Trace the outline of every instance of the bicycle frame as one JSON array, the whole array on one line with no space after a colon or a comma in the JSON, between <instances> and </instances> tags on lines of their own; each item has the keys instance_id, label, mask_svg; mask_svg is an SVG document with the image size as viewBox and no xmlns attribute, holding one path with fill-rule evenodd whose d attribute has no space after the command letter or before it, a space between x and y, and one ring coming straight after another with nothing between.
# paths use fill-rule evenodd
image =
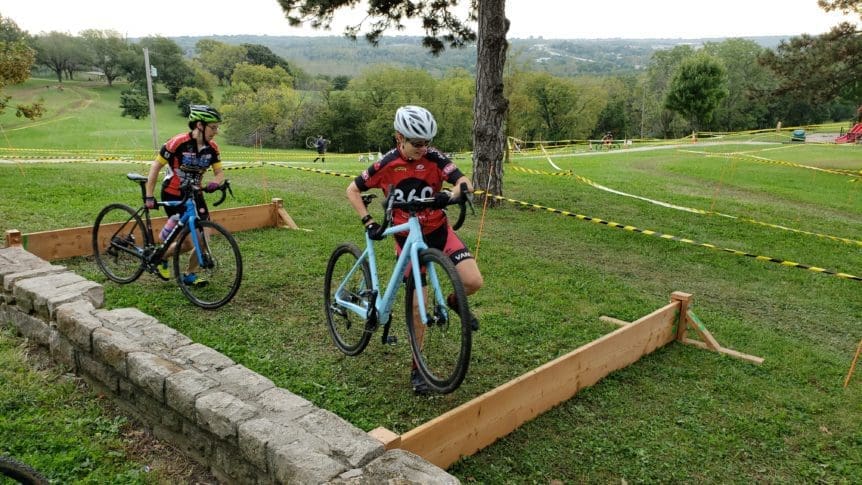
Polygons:
<instances>
[{"instance_id":1,"label":"bicycle frame","mask_svg":"<svg viewBox=\"0 0 862 485\"><path fill-rule=\"evenodd\" d=\"M176 207L184 203L185 207L181 215L176 228L170 235L159 250L153 253L152 260L160 260L164 254L181 233L181 226L188 226L190 233L192 242L199 265L203 267L204 263L196 228L196 223L199 219L197 212L197 207L193 196L189 196L185 201L163 201L158 203L159 206ZM153 233L150 224L149 210L145 208L148 232Z\"/></svg>"},{"instance_id":2,"label":"bicycle frame","mask_svg":"<svg viewBox=\"0 0 862 485\"><path fill-rule=\"evenodd\" d=\"M419 259L419 252L428 248L422 237L422 231L418 219L415 215L411 215L406 223L389 227L384 231L384 235L390 235L407 230L408 235L383 294L379 292L379 282L376 257L373 242L366 233L366 248L338 287L335 300L338 305L358 315L362 318L368 318L370 309L344 299L338 296L342 294L345 284L366 260L370 269L372 284L372 290L375 296L375 309L378 315L378 322L389 322L396 294L409 263L411 270L411 275L417 288L422 288L422 277ZM431 273L427 275L429 283L434 289L434 297L439 301L444 301L434 269L431 267ZM424 292L416 291L421 322L428 322L428 316L425 310Z\"/></svg>"}]
</instances>

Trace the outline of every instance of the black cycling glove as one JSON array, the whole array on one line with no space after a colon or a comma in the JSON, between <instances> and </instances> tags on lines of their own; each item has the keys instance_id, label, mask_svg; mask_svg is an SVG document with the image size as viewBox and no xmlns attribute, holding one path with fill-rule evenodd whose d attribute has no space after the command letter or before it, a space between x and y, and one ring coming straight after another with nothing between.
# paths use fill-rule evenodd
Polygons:
<instances>
[{"instance_id":1,"label":"black cycling glove","mask_svg":"<svg viewBox=\"0 0 862 485\"><path fill-rule=\"evenodd\" d=\"M438 209L442 209L448 206L451 202L451 193L447 192L440 192L434 195L434 201L431 207Z\"/></svg>"},{"instance_id":2,"label":"black cycling glove","mask_svg":"<svg viewBox=\"0 0 862 485\"><path fill-rule=\"evenodd\" d=\"M381 225L376 222L373 222L366 227L366 231L369 237L373 240L380 240L384 239L384 229Z\"/></svg>"}]
</instances>

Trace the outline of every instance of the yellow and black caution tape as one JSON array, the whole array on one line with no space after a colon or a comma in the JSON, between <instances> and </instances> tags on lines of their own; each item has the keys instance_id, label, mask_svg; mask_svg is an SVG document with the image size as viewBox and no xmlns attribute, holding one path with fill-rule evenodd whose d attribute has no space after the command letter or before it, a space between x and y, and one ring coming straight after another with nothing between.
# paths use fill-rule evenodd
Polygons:
<instances>
[{"instance_id":1,"label":"yellow and black caution tape","mask_svg":"<svg viewBox=\"0 0 862 485\"><path fill-rule=\"evenodd\" d=\"M773 262L781 265L834 276L844 279L862 281L862 277L846 273L833 271L823 268L766 256L758 255L735 249L721 247L716 245L662 233L629 225L625 225L614 222L553 208L501 196L493 195L481 190L475 190L474 194L485 194L496 199L531 208L541 210L566 216L631 232L706 248L724 252L739 256L746 256L761 261Z\"/></svg>"},{"instance_id":2,"label":"yellow and black caution tape","mask_svg":"<svg viewBox=\"0 0 862 485\"><path fill-rule=\"evenodd\" d=\"M228 171L229 170L239 170L259 168L263 168L263 163L252 163L250 164L241 165L227 166L223 166L222 170Z\"/></svg>"},{"instance_id":3,"label":"yellow and black caution tape","mask_svg":"<svg viewBox=\"0 0 862 485\"><path fill-rule=\"evenodd\" d=\"M839 175L854 177L858 177L862 175L862 171L857 171L838 169L831 169L812 166L787 161L771 159L748 154L732 153L715 153L702 151L688 150L679 150L682 152L698 154L710 157L717 157L771 164L800 168Z\"/></svg>"},{"instance_id":4,"label":"yellow and black caution tape","mask_svg":"<svg viewBox=\"0 0 862 485\"><path fill-rule=\"evenodd\" d=\"M294 166L283 163L270 162L267 164L274 166L310 172L341 177L350 178L355 178L357 175L353 175L336 172L331 170L319 169L315 169L311 168Z\"/></svg>"},{"instance_id":5,"label":"yellow and black caution tape","mask_svg":"<svg viewBox=\"0 0 862 485\"><path fill-rule=\"evenodd\" d=\"M517 166L512 166L509 168L525 173L558 176L572 176L577 180L598 189L619 195L634 198L665 207L704 215L713 215L781 230L818 237L853 245L862 246L862 241L849 238L803 230L757 220L751 218L726 214L720 212L688 207L675 205L669 203L627 193L606 187L582 176L575 174L571 171L557 172L550 172L532 169L528 169Z\"/></svg>"}]
</instances>

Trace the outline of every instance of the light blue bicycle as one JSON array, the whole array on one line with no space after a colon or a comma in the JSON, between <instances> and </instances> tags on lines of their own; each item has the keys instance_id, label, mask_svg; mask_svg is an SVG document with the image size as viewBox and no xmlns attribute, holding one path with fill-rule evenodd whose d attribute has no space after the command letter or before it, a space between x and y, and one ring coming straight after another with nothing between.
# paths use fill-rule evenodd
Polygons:
<instances>
[{"instance_id":1,"label":"light blue bicycle","mask_svg":"<svg viewBox=\"0 0 862 485\"><path fill-rule=\"evenodd\" d=\"M468 370L472 340L471 316L462 282L450 258L441 251L426 246L416 212L433 207L434 198L395 200L392 189L385 201L384 235L409 232L384 292L380 292L374 241L365 233L366 247L363 252L353 243L342 243L332 253L327 266L324 289L324 307L330 333L337 347L344 353L351 356L359 355L367 346L374 331L383 324L382 343L389 344L395 343L395 337L389 335L392 307L401 284L406 283L405 308L407 328L413 355L420 374L434 392L450 393L460 386ZM465 185L460 200L451 202L460 206L459 218L453 228L458 229L464 221L468 199ZM398 208L410 213L408 222L392 226L392 210ZM367 207L374 195L363 195L363 201ZM447 306L447 298L456 304L455 309Z\"/></svg>"}]
</instances>

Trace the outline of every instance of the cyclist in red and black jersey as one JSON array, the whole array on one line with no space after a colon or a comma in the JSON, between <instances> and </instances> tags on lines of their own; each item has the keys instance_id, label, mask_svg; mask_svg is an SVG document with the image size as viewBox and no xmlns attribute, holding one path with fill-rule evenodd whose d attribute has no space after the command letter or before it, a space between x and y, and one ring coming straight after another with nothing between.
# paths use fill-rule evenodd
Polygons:
<instances>
[{"instance_id":1,"label":"cyclist in red and black jersey","mask_svg":"<svg viewBox=\"0 0 862 485\"><path fill-rule=\"evenodd\" d=\"M433 197L439 193L445 181L454 185L451 198L460 198L460 186L463 182L472 193L472 183L449 158L429 144L437 132L437 124L432 114L424 108L416 106L403 106L397 110L394 123L396 146L354 180L347 188L347 198L360 216L362 222L372 239L382 239L381 226L373 220L362 200L361 193L373 188L382 189L387 197L388 186L392 185L396 199L407 201L412 199ZM427 246L443 251L451 259L457 270L468 296L476 292L483 286L483 279L476 262L469 250L452 229L442 209L427 209L417 214ZM417 372L414 363L411 381L416 394L427 394L430 390ZM410 215L396 208L393 212L393 224L405 223ZM406 235L395 235L396 253L400 254ZM475 316L472 321L474 329L479 329ZM457 302L450 302L454 308Z\"/></svg>"},{"instance_id":2,"label":"cyclist in red and black jersey","mask_svg":"<svg viewBox=\"0 0 862 485\"><path fill-rule=\"evenodd\" d=\"M218 132L222 117L216 109L206 105L191 105L188 124L191 131L174 136L162 146L150 169L146 186L146 205L151 209L155 207L154 191L156 182L163 167L166 173L161 188L161 200L166 201L183 200L180 188L183 183L188 181L208 192L214 192L224 179L219 149L213 139ZM188 280L187 284L205 284L204 280L196 275L197 259L191 256L188 269L184 277ZM201 219L209 219L209 212L203 196L198 191L194 199ZM214 179L205 186L201 186L203 175L210 167L213 171ZM164 207L167 215L180 214L186 209L182 206ZM167 279L171 276L166 260L159 268L160 273ZM184 252L191 249L183 247ZM166 258L172 251L165 253Z\"/></svg>"}]
</instances>

